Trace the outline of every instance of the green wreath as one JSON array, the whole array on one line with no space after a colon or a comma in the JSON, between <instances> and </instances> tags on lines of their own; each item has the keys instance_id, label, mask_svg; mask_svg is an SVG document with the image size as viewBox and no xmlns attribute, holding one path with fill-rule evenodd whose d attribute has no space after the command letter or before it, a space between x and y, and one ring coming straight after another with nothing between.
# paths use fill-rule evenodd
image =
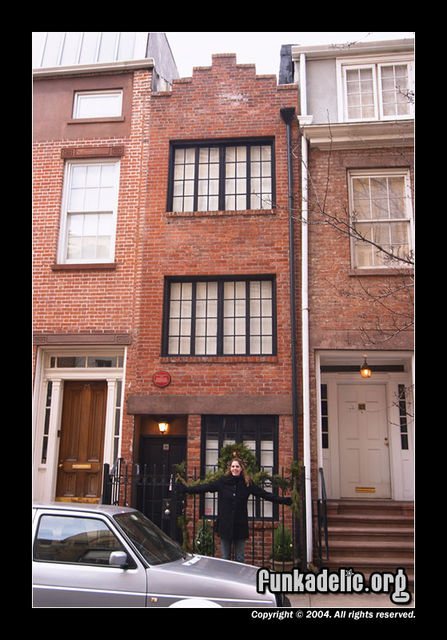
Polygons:
<instances>
[{"instance_id":1,"label":"green wreath","mask_svg":"<svg viewBox=\"0 0 447 640\"><path fill-rule=\"evenodd\" d=\"M253 453L244 443L235 443L233 444L229 444L222 447L218 463L219 470L225 473L228 469L232 460L235 458L239 458L242 462L247 474L251 477L257 474L259 470L257 466L255 455Z\"/></svg>"}]
</instances>

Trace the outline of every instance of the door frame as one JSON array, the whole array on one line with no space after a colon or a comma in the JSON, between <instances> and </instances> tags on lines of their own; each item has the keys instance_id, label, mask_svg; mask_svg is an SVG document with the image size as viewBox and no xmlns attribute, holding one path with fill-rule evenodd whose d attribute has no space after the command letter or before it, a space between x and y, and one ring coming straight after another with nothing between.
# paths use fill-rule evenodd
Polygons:
<instances>
[{"instance_id":1,"label":"door frame","mask_svg":"<svg viewBox=\"0 0 447 640\"><path fill-rule=\"evenodd\" d=\"M119 419L118 456L120 455L125 373L127 347L86 346L56 347L39 347L37 352L33 404L33 500L46 502L55 500L57 478L64 385L65 381L85 380L86 381L105 380L107 384L106 413L103 458L103 463L113 464L115 429L115 411L117 404L117 383L122 380L120 403L121 410ZM93 355L93 354L114 355L123 356L123 367L109 368L54 368L50 366L51 357L62 356ZM45 432L47 387L50 380L52 384L51 406L47 423L47 451L46 460L42 461L42 444Z\"/></svg>"},{"instance_id":2,"label":"door frame","mask_svg":"<svg viewBox=\"0 0 447 640\"><path fill-rule=\"evenodd\" d=\"M338 415L338 385L372 385L381 384L385 385L386 403L388 422L389 453L391 488L391 500L414 500L414 419L408 419L408 450L402 450L397 396L399 383L410 389L413 383L412 352L368 352L368 363L401 364L405 367L403 372L373 372L370 379L362 379L359 372L322 372L320 367L324 364L358 365L359 370L365 352L331 351L315 352L316 407L315 408L317 428L317 468L323 468L327 495L328 499L341 499L340 482L340 461ZM321 431L321 384L327 384L329 424L329 447L323 449ZM412 393L407 393L407 410L412 414ZM365 498L367 494L363 496L359 493L359 499Z\"/></svg>"}]
</instances>

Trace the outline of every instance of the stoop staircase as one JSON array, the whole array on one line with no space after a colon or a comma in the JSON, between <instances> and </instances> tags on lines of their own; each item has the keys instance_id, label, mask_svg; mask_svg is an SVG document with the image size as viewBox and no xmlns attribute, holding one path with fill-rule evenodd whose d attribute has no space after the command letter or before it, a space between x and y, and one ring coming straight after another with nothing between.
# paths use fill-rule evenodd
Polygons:
<instances>
[{"instance_id":1,"label":"stoop staircase","mask_svg":"<svg viewBox=\"0 0 447 640\"><path fill-rule=\"evenodd\" d=\"M336 570L343 567L362 572L367 579L372 572L396 572L397 568L404 568L411 587L414 582L414 503L405 501L357 500L327 500L327 511L329 560L323 560L323 566Z\"/></svg>"}]
</instances>

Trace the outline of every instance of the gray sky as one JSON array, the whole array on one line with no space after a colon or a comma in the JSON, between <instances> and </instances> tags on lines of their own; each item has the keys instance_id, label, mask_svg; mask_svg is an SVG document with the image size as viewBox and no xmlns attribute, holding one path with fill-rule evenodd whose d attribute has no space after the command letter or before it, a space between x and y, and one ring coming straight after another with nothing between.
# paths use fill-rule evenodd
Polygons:
<instances>
[{"instance_id":1,"label":"gray sky","mask_svg":"<svg viewBox=\"0 0 447 640\"><path fill-rule=\"evenodd\" d=\"M180 77L191 77L193 67L211 65L211 56L215 53L236 53L238 63L251 63L256 65L256 73L260 75L265 74L278 74L280 62L280 52L282 44L297 44L301 45L343 43L358 41L363 42L399 38L414 37L414 32L242 32L171 32L167 31L166 35L176 62Z\"/></svg>"}]
</instances>

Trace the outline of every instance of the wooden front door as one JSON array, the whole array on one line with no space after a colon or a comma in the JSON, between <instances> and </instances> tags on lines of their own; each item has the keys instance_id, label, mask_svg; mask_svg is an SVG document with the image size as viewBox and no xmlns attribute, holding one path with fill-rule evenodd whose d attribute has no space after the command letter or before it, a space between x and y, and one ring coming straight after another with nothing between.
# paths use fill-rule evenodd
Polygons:
<instances>
[{"instance_id":1,"label":"wooden front door","mask_svg":"<svg viewBox=\"0 0 447 640\"><path fill-rule=\"evenodd\" d=\"M385 385L359 385L340 385L338 391L339 413L340 461L341 497L350 498L391 498L391 490L389 449Z\"/></svg>"},{"instance_id":2,"label":"wooden front door","mask_svg":"<svg viewBox=\"0 0 447 640\"><path fill-rule=\"evenodd\" d=\"M107 381L67 381L64 385L64 394L61 427L61 434L56 495L56 500L65 501L75 501L98 502L101 495L101 487L106 409L107 387Z\"/></svg>"}]
</instances>

